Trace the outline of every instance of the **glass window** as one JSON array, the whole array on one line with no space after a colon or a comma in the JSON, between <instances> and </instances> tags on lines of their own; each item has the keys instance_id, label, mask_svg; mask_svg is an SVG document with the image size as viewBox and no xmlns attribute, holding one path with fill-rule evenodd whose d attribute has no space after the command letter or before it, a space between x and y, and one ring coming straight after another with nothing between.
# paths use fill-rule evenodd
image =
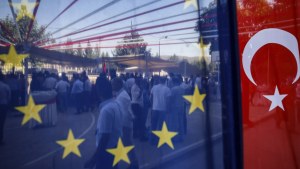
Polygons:
<instances>
[{"instance_id":1,"label":"glass window","mask_svg":"<svg viewBox=\"0 0 300 169\"><path fill-rule=\"evenodd\" d=\"M236 158L232 152L240 145L238 132L234 127L239 127L238 110L234 106L232 93L239 91L232 86L239 86L234 82L232 69L234 62L227 62L236 57L231 45L232 38L228 35L234 27L228 23L232 15L226 9L233 6L224 1L208 0L163 0L101 0L82 1L72 0L58 1L9 0L0 2L1 9L0 18L0 46L1 73L0 90L1 126L0 168L54 168L58 169L73 168L139 168L143 169L154 168L164 169L175 168L203 168L212 169L233 168Z\"/></svg>"}]
</instances>

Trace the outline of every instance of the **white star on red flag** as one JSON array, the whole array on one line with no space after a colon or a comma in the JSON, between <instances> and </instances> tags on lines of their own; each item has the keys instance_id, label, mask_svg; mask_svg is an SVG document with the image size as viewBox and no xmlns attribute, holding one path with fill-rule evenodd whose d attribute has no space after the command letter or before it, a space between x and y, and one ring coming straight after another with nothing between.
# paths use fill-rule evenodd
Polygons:
<instances>
[{"instance_id":1,"label":"white star on red flag","mask_svg":"<svg viewBox=\"0 0 300 169\"><path fill-rule=\"evenodd\" d=\"M275 89L274 95L262 95L266 98L272 102L270 107L269 110L270 111L272 111L274 108L279 107L283 110L284 110L283 103L282 105L282 100L288 95L286 94L280 94L277 85Z\"/></svg>"}]
</instances>

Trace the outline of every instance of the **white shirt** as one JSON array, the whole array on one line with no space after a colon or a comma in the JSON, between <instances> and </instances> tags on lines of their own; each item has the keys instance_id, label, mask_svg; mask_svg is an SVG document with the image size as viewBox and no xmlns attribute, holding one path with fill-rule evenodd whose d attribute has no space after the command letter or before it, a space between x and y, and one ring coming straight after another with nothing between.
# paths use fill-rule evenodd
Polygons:
<instances>
[{"instance_id":1,"label":"white shirt","mask_svg":"<svg viewBox=\"0 0 300 169\"><path fill-rule=\"evenodd\" d=\"M69 87L70 87L70 84L67 82L63 80L60 80L56 85L55 89L56 89L58 93L66 93L67 92Z\"/></svg>"},{"instance_id":2,"label":"white shirt","mask_svg":"<svg viewBox=\"0 0 300 169\"><path fill-rule=\"evenodd\" d=\"M131 89L132 101L132 103L139 104L141 106L143 106L143 94L141 93L141 89L135 84L134 84Z\"/></svg>"},{"instance_id":3,"label":"white shirt","mask_svg":"<svg viewBox=\"0 0 300 169\"><path fill-rule=\"evenodd\" d=\"M195 85L199 86L198 87L198 88L202 88L202 86L201 82L202 78L198 77L195 79Z\"/></svg>"},{"instance_id":4,"label":"white shirt","mask_svg":"<svg viewBox=\"0 0 300 169\"><path fill-rule=\"evenodd\" d=\"M80 93L83 92L83 82L79 81L81 80L76 80L73 85L71 93L74 94Z\"/></svg>"},{"instance_id":5,"label":"white shirt","mask_svg":"<svg viewBox=\"0 0 300 169\"><path fill-rule=\"evenodd\" d=\"M52 77L48 77L47 79L46 77L44 84L43 82L43 87L47 89L54 89L56 85L57 81L56 79Z\"/></svg>"},{"instance_id":6,"label":"white shirt","mask_svg":"<svg viewBox=\"0 0 300 169\"><path fill-rule=\"evenodd\" d=\"M96 145L98 146L99 141L101 138L103 133L104 134L110 134L110 137L108 143L108 147L105 148L111 148L116 146L119 138L122 136L122 114L120 108L120 107L117 103L117 102L112 99L102 102L99 107L100 111L100 112L97 124L96 131Z\"/></svg>"},{"instance_id":7,"label":"white shirt","mask_svg":"<svg viewBox=\"0 0 300 169\"><path fill-rule=\"evenodd\" d=\"M118 93L116 97L116 101L120 106L120 107L122 114L122 123L123 127L133 128L133 122L134 116L131 109L131 101L130 97L127 92L123 89L121 89Z\"/></svg>"},{"instance_id":8,"label":"white shirt","mask_svg":"<svg viewBox=\"0 0 300 169\"><path fill-rule=\"evenodd\" d=\"M181 87L185 90L189 88L190 87L192 87L184 82L182 82L180 86Z\"/></svg>"},{"instance_id":9,"label":"white shirt","mask_svg":"<svg viewBox=\"0 0 300 169\"><path fill-rule=\"evenodd\" d=\"M127 79L126 83L126 87L129 92L131 92L131 88L135 83L135 79L134 78L131 78Z\"/></svg>"},{"instance_id":10,"label":"white shirt","mask_svg":"<svg viewBox=\"0 0 300 169\"><path fill-rule=\"evenodd\" d=\"M153 98L153 102L152 109L155 110L162 111L166 111L167 109L167 100L168 98L171 94L170 89L164 85L160 84L153 86L152 90L151 88L151 93Z\"/></svg>"}]
</instances>

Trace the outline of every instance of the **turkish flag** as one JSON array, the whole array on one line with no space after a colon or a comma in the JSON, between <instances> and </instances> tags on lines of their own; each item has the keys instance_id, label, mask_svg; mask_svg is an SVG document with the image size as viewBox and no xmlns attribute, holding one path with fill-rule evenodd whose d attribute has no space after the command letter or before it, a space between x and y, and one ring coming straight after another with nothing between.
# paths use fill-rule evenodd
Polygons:
<instances>
[{"instance_id":1,"label":"turkish flag","mask_svg":"<svg viewBox=\"0 0 300 169\"><path fill-rule=\"evenodd\" d=\"M244 169L297 169L300 165L300 81L298 76L300 71L299 62L300 22L300 1L290 0L263 1L251 0L238 0L237 5L238 29L240 52L240 59L242 94L243 120L244 128L243 132L244 146Z\"/></svg>"}]
</instances>

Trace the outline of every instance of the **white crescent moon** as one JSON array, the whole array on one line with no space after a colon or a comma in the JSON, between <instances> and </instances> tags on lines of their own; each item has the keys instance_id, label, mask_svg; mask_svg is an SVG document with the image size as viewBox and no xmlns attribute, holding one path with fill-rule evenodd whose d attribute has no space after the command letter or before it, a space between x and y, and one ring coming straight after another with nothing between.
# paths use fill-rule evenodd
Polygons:
<instances>
[{"instance_id":1,"label":"white crescent moon","mask_svg":"<svg viewBox=\"0 0 300 169\"><path fill-rule=\"evenodd\" d=\"M254 56L257 51L263 46L267 44L273 43L281 45L288 49L292 53L295 58L297 66L297 73L295 78L293 82L294 83L299 79L300 75L300 67L299 52L298 43L296 37L292 34L286 31L279 29L273 28L269 28L271 29L265 29L260 31L253 36L247 43L244 49L242 56L242 62L244 70L248 78L253 84L257 85L252 76L251 71L251 63Z\"/></svg>"}]
</instances>

